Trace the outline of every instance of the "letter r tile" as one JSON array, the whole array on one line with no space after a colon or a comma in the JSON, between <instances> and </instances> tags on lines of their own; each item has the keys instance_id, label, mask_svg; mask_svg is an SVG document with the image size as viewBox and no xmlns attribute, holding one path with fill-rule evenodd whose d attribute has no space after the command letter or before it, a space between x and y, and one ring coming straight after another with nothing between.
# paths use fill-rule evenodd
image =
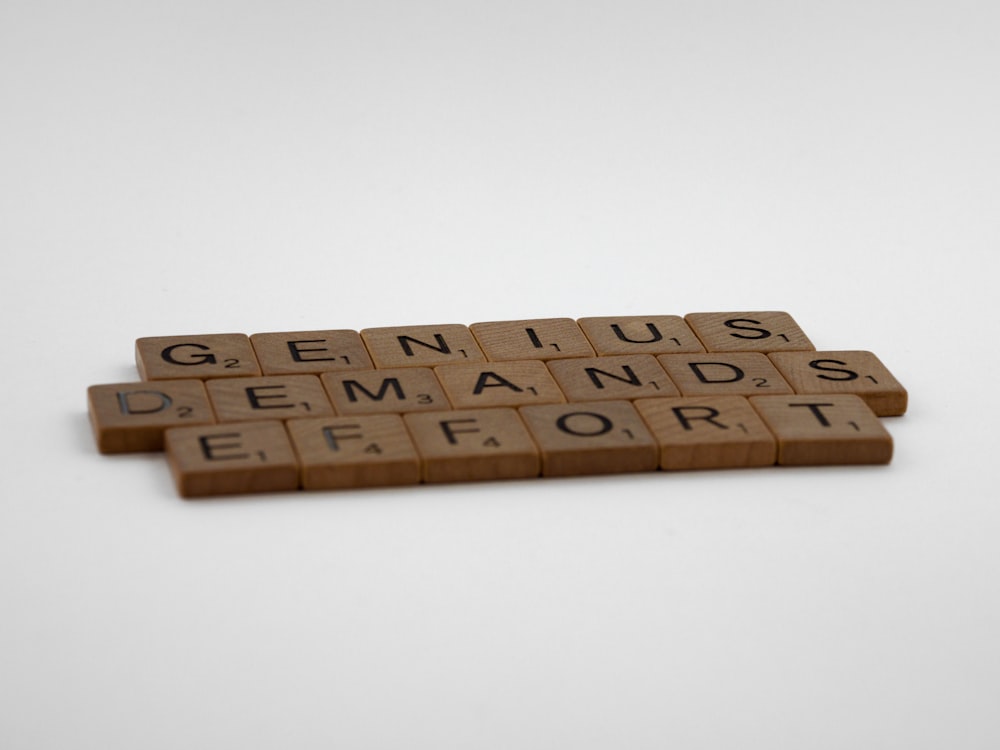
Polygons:
<instances>
[{"instance_id":1,"label":"letter r tile","mask_svg":"<svg viewBox=\"0 0 1000 750\"><path fill-rule=\"evenodd\" d=\"M653 433L660 448L660 468L667 470L709 469L768 466L776 463L776 445L775 438L745 398L740 396L706 396L700 397L642 399L633 402Z\"/></svg>"}]
</instances>

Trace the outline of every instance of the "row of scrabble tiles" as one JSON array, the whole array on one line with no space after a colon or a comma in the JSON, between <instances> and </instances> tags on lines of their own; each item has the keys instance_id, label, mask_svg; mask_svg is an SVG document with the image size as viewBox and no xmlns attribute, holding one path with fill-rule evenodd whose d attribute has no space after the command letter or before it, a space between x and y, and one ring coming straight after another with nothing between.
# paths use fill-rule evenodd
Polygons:
<instances>
[{"instance_id":1,"label":"row of scrabble tiles","mask_svg":"<svg viewBox=\"0 0 1000 750\"><path fill-rule=\"evenodd\" d=\"M621 429L648 449L655 444L662 455L651 466L667 469L798 463L881 463L891 457L891 441L876 417L903 414L907 393L877 357L866 351L817 351L793 319L784 311L637 317L527 320L477 324L255 334L223 334L146 338L136 341L136 362L144 382L92 386L88 393L90 415L100 451L108 453L163 449L164 440L182 495L281 489L477 479L650 468L648 454L640 468L614 468L616 461L554 459L543 432L526 417L535 409L573 407L551 418L560 438L572 437L581 456L589 453L606 432L575 436L565 425L589 415L614 435L624 414L604 415L595 405L617 403L638 410ZM495 475L475 465L505 466L497 436L485 440L486 454L476 460L463 454L463 431L451 431L456 409L473 414L472 440L480 434L479 420L514 419L529 432L518 436L522 459L516 473ZM761 394L824 396L784 406L820 433L808 438L824 446L820 453L797 450L775 426L796 421L779 418L772 426L760 412ZM218 423L240 423L224 432L242 445L244 431L262 419L277 420L263 430L280 444L220 452L203 428ZM334 436L335 430L362 428L392 436L364 442L363 454L344 464L349 453ZM319 429L333 469L313 467L299 423ZM770 449L759 446L747 455L722 446L733 442L732 424L744 434L766 434ZM661 404L673 429L680 425L686 449L663 437L670 430L652 423L644 402ZM424 450L434 439L416 426L428 418L456 455L434 457ZM828 410L846 408L848 435L836 436ZM280 487L259 478L281 475ZM465 469L440 469L453 459ZM699 449L700 433L713 436Z\"/></svg>"}]
</instances>

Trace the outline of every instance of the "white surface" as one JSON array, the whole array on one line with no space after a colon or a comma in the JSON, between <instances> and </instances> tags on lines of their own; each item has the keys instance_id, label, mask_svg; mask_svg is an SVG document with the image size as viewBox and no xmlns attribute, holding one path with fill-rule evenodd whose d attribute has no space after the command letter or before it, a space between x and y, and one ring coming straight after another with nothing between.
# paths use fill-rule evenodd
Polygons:
<instances>
[{"instance_id":1,"label":"white surface","mask_svg":"<svg viewBox=\"0 0 1000 750\"><path fill-rule=\"evenodd\" d=\"M1000 13L994 3L634 3L6 2L0 5L0 219L4 391L0 523L0 747L41 748L996 748L999 742L1000 513L995 477L996 267L1000 197ZM177 498L162 456L98 457L85 419L86 386L135 378L131 350L137 336L579 316L786 308L820 348L873 349L911 391L911 412L886 422L897 444L890 467L647 475L185 502Z\"/></svg>"}]
</instances>

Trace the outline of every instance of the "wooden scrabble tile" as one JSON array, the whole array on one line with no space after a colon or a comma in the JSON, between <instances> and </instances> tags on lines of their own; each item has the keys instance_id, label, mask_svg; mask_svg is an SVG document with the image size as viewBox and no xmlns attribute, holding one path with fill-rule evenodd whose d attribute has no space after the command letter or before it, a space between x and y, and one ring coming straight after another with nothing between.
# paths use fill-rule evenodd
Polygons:
<instances>
[{"instance_id":1,"label":"wooden scrabble tile","mask_svg":"<svg viewBox=\"0 0 1000 750\"><path fill-rule=\"evenodd\" d=\"M673 315L651 316L593 317L577 319L577 322L589 340L598 355L652 354L695 352L704 352L705 348L681 316Z\"/></svg>"},{"instance_id":2,"label":"wooden scrabble tile","mask_svg":"<svg viewBox=\"0 0 1000 750\"><path fill-rule=\"evenodd\" d=\"M898 416L905 413L908 399L907 391L875 355L867 351L825 351L821 352L781 352L767 355L798 394L852 393L861 397L877 416Z\"/></svg>"},{"instance_id":3,"label":"wooden scrabble tile","mask_svg":"<svg viewBox=\"0 0 1000 750\"><path fill-rule=\"evenodd\" d=\"M347 417L297 419L287 421L286 426L299 459L302 489L326 489L417 484L420 480L420 461L401 416L385 414Z\"/></svg>"},{"instance_id":4,"label":"wooden scrabble tile","mask_svg":"<svg viewBox=\"0 0 1000 750\"><path fill-rule=\"evenodd\" d=\"M491 361L528 360L547 360L574 357L592 357L595 353L589 341L575 321L569 318L554 318L476 323L469 326L487 357Z\"/></svg>"},{"instance_id":5,"label":"wooden scrabble tile","mask_svg":"<svg viewBox=\"0 0 1000 750\"><path fill-rule=\"evenodd\" d=\"M137 367L142 380L227 378L259 376L261 371L249 338L244 334L206 334L190 336L147 337L137 339L135 349Z\"/></svg>"},{"instance_id":6,"label":"wooden scrabble tile","mask_svg":"<svg viewBox=\"0 0 1000 750\"><path fill-rule=\"evenodd\" d=\"M543 476L561 476L650 471L657 469L658 451L654 439L633 406L628 401L604 401L520 407L519 411L541 451Z\"/></svg>"},{"instance_id":7,"label":"wooden scrabble tile","mask_svg":"<svg viewBox=\"0 0 1000 750\"><path fill-rule=\"evenodd\" d=\"M736 352L747 351L758 352L814 350L814 346L791 316L787 312L771 311L767 312L720 312L692 313L685 316L685 320L709 352Z\"/></svg>"},{"instance_id":8,"label":"wooden scrabble tile","mask_svg":"<svg viewBox=\"0 0 1000 750\"><path fill-rule=\"evenodd\" d=\"M776 463L777 452L775 439L746 398L738 396L639 399L633 403L655 437L660 451L660 468L666 470L709 469L766 466Z\"/></svg>"},{"instance_id":9,"label":"wooden scrabble tile","mask_svg":"<svg viewBox=\"0 0 1000 750\"><path fill-rule=\"evenodd\" d=\"M206 387L219 422L229 422L268 419L288 419L297 417L334 415L334 411L318 377L314 375L285 375L252 378L218 379L207 381Z\"/></svg>"},{"instance_id":10,"label":"wooden scrabble tile","mask_svg":"<svg viewBox=\"0 0 1000 750\"><path fill-rule=\"evenodd\" d=\"M295 374L316 374L327 371L362 370L373 369L374 366L358 332L351 330L325 330L321 331L256 333L249 337L264 375Z\"/></svg>"},{"instance_id":11,"label":"wooden scrabble tile","mask_svg":"<svg viewBox=\"0 0 1000 750\"><path fill-rule=\"evenodd\" d=\"M406 413L416 411L438 411L452 407L432 370L428 368L390 368L382 370L324 373L320 378L338 414L342 415L392 413Z\"/></svg>"},{"instance_id":12,"label":"wooden scrabble tile","mask_svg":"<svg viewBox=\"0 0 1000 750\"><path fill-rule=\"evenodd\" d=\"M212 424L216 421L203 383L199 380L165 380L161 381L95 385L88 388L88 412L99 451L106 454L145 451L163 451L163 435L166 428L171 426Z\"/></svg>"},{"instance_id":13,"label":"wooden scrabble tile","mask_svg":"<svg viewBox=\"0 0 1000 750\"><path fill-rule=\"evenodd\" d=\"M642 397L677 396L679 392L652 355L638 354L549 361L546 365L569 401L628 400Z\"/></svg>"},{"instance_id":14,"label":"wooden scrabble tile","mask_svg":"<svg viewBox=\"0 0 1000 750\"><path fill-rule=\"evenodd\" d=\"M456 324L372 328L361 330L361 336L377 368L414 367L430 367L452 363L485 361L485 357L468 327Z\"/></svg>"},{"instance_id":15,"label":"wooden scrabble tile","mask_svg":"<svg viewBox=\"0 0 1000 750\"><path fill-rule=\"evenodd\" d=\"M298 488L298 463L282 422L275 420L197 427L180 427L168 429L164 435L168 461L179 492L185 497L294 490Z\"/></svg>"},{"instance_id":16,"label":"wooden scrabble tile","mask_svg":"<svg viewBox=\"0 0 1000 750\"><path fill-rule=\"evenodd\" d=\"M673 354L657 356L658 361L684 396L740 395L744 396L794 393L765 354L752 352L738 353Z\"/></svg>"},{"instance_id":17,"label":"wooden scrabble tile","mask_svg":"<svg viewBox=\"0 0 1000 750\"><path fill-rule=\"evenodd\" d=\"M541 468L538 450L516 411L510 408L497 408L428 413L410 413L403 416L421 458L423 480L429 483L537 477Z\"/></svg>"},{"instance_id":18,"label":"wooden scrabble tile","mask_svg":"<svg viewBox=\"0 0 1000 750\"><path fill-rule=\"evenodd\" d=\"M501 406L515 406L531 404L562 403L566 400L542 361L511 361L505 362L460 364L437 367L434 371L454 408L483 408Z\"/></svg>"},{"instance_id":19,"label":"wooden scrabble tile","mask_svg":"<svg viewBox=\"0 0 1000 750\"><path fill-rule=\"evenodd\" d=\"M852 394L764 396L750 398L750 402L776 437L778 442L778 463L784 465L881 464L890 462L893 448L892 439L879 420L860 397Z\"/></svg>"}]
</instances>

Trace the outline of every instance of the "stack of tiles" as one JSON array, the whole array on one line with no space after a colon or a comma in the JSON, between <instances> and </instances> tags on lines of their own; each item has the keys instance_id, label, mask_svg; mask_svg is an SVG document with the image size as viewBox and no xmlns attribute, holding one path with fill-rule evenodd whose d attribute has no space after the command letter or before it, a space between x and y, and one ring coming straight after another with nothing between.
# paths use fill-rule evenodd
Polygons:
<instances>
[{"instance_id":1,"label":"stack of tiles","mask_svg":"<svg viewBox=\"0 0 1000 750\"><path fill-rule=\"evenodd\" d=\"M88 389L89 414L101 453L165 450L180 494L187 497L228 494L665 470L713 469L781 465L884 464L892 458L892 439L878 418L905 413L908 393L874 354L866 351L818 351L786 312L735 312L653 316L541 319L480 323L274 333L151 337L136 340L136 358L141 382L94 385Z\"/></svg>"}]
</instances>

